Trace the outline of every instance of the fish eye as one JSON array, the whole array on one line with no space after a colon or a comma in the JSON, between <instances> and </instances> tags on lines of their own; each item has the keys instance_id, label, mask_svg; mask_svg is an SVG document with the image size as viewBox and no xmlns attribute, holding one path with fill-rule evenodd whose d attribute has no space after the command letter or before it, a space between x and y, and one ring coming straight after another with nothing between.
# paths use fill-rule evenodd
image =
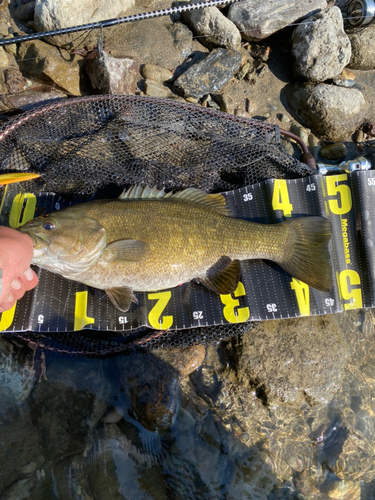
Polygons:
<instances>
[{"instance_id":1,"label":"fish eye","mask_svg":"<svg viewBox=\"0 0 375 500\"><path fill-rule=\"evenodd\" d=\"M52 222L47 222L43 223L43 228L47 230L51 230L55 228L55 224Z\"/></svg>"}]
</instances>

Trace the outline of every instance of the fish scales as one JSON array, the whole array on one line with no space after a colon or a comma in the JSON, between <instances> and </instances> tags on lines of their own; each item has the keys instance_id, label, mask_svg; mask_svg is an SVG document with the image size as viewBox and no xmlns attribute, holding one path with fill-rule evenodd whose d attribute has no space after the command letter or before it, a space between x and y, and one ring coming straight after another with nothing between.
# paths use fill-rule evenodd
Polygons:
<instances>
[{"instance_id":1,"label":"fish scales","mask_svg":"<svg viewBox=\"0 0 375 500\"><path fill-rule=\"evenodd\" d=\"M205 276L207 270L217 262L223 255L239 260L264 258L274 260L281 257L282 242L286 241L286 229L281 227L256 224L244 220L223 216L210 207L171 199L164 200L124 201L118 200L90 202L74 207L78 213L97 220L107 231L107 244L126 238L144 241L150 245L150 254L144 261L135 263L123 262L114 262L109 264L103 259L99 259L95 266L80 276L85 283L95 287L103 286L107 287L126 285L126 277L129 276L134 291L154 291L176 286L196 278Z\"/></svg>"},{"instance_id":2,"label":"fish scales","mask_svg":"<svg viewBox=\"0 0 375 500\"><path fill-rule=\"evenodd\" d=\"M18 230L30 235L34 243L33 263L65 277L105 291L116 307L122 311L128 310L132 301L136 301L133 291L156 291L174 287L195 279L217 293L231 293L236 289L240 276L240 261L250 259L266 259L274 261L292 276L321 291L329 291L332 285L332 271L328 246L331 235L330 221L321 217L303 217L287 220L277 224L260 224L232 217L221 194L208 195L199 190L191 188L176 194L168 193L147 187L134 186L122 194L119 199L93 201L73 206L27 223Z\"/></svg>"}]
</instances>

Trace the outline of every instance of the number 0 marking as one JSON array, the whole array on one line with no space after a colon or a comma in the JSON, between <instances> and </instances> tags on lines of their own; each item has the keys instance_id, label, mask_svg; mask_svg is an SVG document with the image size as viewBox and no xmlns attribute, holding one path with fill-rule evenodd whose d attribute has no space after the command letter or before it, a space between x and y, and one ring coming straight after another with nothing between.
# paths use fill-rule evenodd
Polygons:
<instances>
[{"instance_id":1,"label":"number 0 marking","mask_svg":"<svg viewBox=\"0 0 375 500\"><path fill-rule=\"evenodd\" d=\"M88 294L87 290L82 292L77 292L76 295L75 307L74 322L74 330L77 331L83 329L86 325L95 323L95 319L87 316L87 304Z\"/></svg>"},{"instance_id":2,"label":"number 0 marking","mask_svg":"<svg viewBox=\"0 0 375 500\"><path fill-rule=\"evenodd\" d=\"M36 203L36 196L31 193L18 193L13 200L12 205L10 212L9 223L10 227L15 229L29 221L34 218Z\"/></svg>"},{"instance_id":3,"label":"number 0 marking","mask_svg":"<svg viewBox=\"0 0 375 500\"><path fill-rule=\"evenodd\" d=\"M239 282L237 288L233 294L226 294L220 295L220 298L225 307L223 309L223 313L226 320L231 323L239 323L247 321L250 317L250 311L248 307L242 307L244 308L237 307L241 304L238 299L233 298L233 296L238 297L245 296L246 294L244 286L242 282Z\"/></svg>"},{"instance_id":4,"label":"number 0 marking","mask_svg":"<svg viewBox=\"0 0 375 500\"><path fill-rule=\"evenodd\" d=\"M150 311L148 316L148 320L150 324L153 328L163 330L168 329L172 326L173 322L173 316L161 316L168 303L171 297L171 291L164 291L166 292L148 293L148 299L153 300L157 300L157 302L154 306Z\"/></svg>"},{"instance_id":5,"label":"number 0 marking","mask_svg":"<svg viewBox=\"0 0 375 500\"><path fill-rule=\"evenodd\" d=\"M13 321L16 307L17 301L16 301L13 307L10 309L1 313L0 327L0 331L4 331L10 327Z\"/></svg>"}]
</instances>

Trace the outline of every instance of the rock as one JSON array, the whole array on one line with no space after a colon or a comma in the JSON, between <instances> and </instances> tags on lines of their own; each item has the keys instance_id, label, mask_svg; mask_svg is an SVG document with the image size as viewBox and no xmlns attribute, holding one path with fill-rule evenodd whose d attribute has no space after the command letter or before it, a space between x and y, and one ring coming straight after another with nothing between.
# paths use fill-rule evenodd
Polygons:
<instances>
[{"instance_id":1,"label":"rock","mask_svg":"<svg viewBox=\"0 0 375 500\"><path fill-rule=\"evenodd\" d=\"M9 61L8 56L3 47L0 47L0 69L4 69L8 67L9 63Z\"/></svg>"},{"instance_id":2,"label":"rock","mask_svg":"<svg viewBox=\"0 0 375 500\"><path fill-rule=\"evenodd\" d=\"M146 95L153 97L158 97L163 98L170 97L172 94L171 90L168 87L154 81L150 80L145 80L145 91Z\"/></svg>"},{"instance_id":3,"label":"rock","mask_svg":"<svg viewBox=\"0 0 375 500\"><path fill-rule=\"evenodd\" d=\"M220 48L214 50L200 62L193 65L174 82L175 88L182 92L185 97L201 98L206 94L219 90L225 83L231 79L233 75L240 67L242 57L240 53L234 50Z\"/></svg>"},{"instance_id":4,"label":"rock","mask_svg":"<svg viewBox=\"0 0 375 500\"><path fill-rule=\"evenodd\" d=\"M333 143L335 144L331 144L324 147L320 150L320 155L324 158L328 160L340 160L344 158L347 152L345 144L341 143Z\"/></svg>"},{"instance_id":5,"label":"rock","mask_svg":"<svg viewBox=\"0 0 375 500\"><path fill-rule=\"evenodd\" d=\"M361 70L368 70L375 69L375 25L371 25L363 29L359 30L349 34L352 49L352 53L350 61L348 65L349 68Z\"/></svg>"},{"instance_id":6,"label":"rock","mask_svg":"<svg viewBox=\"0 0 375 500\"><path fill-rule=\"evenodd\" d=\"M296 59L295 68L297 73L308 80L316 82L321 82L333 78L340 73L349 62L351 55L351 47L349 39L344 31L342 15L338 7L333 7L308 18L306 22L301 24L295 28L292 38L292 53Z\"/></svg>"},{"instance_id":7,"label":"rock","mask_svg":"<svg viewBox=\"0 0 375 500\"><path fill-rule=\"evenodd\" d=\"M254 391L263 389L267 404L271 407L277 405L282 401L300 405L307 401L311 404L328 403L341 385L341 379L350 354L350 343L340 331L340 319L334 314L325 316L281 321L277 323L269 322L263 322L257 328L256 334L252 333L244 337L237 372L240 380L256 380ZM310 335L313 330L314 338Z\"/></svg>"},{"instance_id":8,"label":"rock","mask_svg":"<svg viewBox=\"0 0 375 500\"><path fill-rule=\"evenodd\" d=\"M290 127L290 131L302 139L305 144L307 145L310 131L300 125L301 124L292 123Z\"/></svg>"},{"instance_id":9,"label":"rock","mask_svg":"<svg viewBox=\"0 0 375 500\"><path fill-rule=\"evenodd\" d=\"M183 19L196 35L200 37L200 41L209 48L220 47L231 49L239 49L241 42L241 34L235 25L226 17L225 17L217 7L207 7L207 8L188 11L183 14Z\"/></svg>"},{"instance_id":10,"label":"rock","mask_svg":"<svg viewBox=\"0 0 375 500\"><path fill-rule=\"evenodd\" d=\"M159 359L172 366L180 375L182 377L186 376L193 372L201 366L204 361L206 353L206 348L202 345L194 345L194 346L183 348L179 348L159 349L152 352Z\"/></svg>"},{"instance_id":11,"label":"rock","mask_svg":"<svg viewBox=\"0 0 375 500\"><path fill-rule=\"evenodd\" d=\"M95 52L93 58L87 58L86 71L89 76L94 89L104 94L121 95L121 94L134 95L136 88L136 81L139 74L139 65L134 59L119 59L109 56L104 50L101 57L95 57Z\"/></svg>"},{"instance_id":12,"label":"rock","mask_svg":"<svg viewBox=\"0 0 375 500\"><path fill-rule=\"evenodd\" d=\"M14 112L27 111L39 106L50 104L67 97L67 95L61 91L46 89L42 87L39 91L35 89L30 89L23 92L18 92L14 94L0 96L0 112Z\"/></svg>"},{"instance_id":13,"label":"rock","mask_svg":"<svg viewBox=\"0 0 375 500\"><path fill-rule=\"evenodd\" d=\"M24 78L18 68L12 68L5 69L4 74L4 81L7 88L8 92L12 94L25 90L28 86L27 80Z\"/></svg>"},{"instance_id":14,"label":"rock","mask_svg":"<svg viewBox=\"0 0 375 500\"><path fill-rule=\"evenodd\" d=\"M285 86L285 93L287 102L294 117L303 124L311 129L315 135L328 141L337 142L348 140L352 134L364 120L364 115L366 111L364 98L362 94L358 89L341 87L324 84L296 84Z\"/></svg>"},{"instance_id":15,"label":"rock","mask_svg":"<svg viewBox=\"0 0 375 500\"><path fill-rule=\"evenodd\" d=\"M360 129L359 129L355 131L353 139L354 143L357 144L357 145L362 143L363 141L364 143L364 132Z\"/></svg>"},{"instance_id":16,"label":"rock","mask_svg":"<svg viewBox=\"0 0 375 500\"><path fill-rule=\"evenodd\" d=\"M193 33L182 23L173 23L166 17L145 20L127 24L125 30L123 26L116 26L109 31L104 30L104 41L105 49L112 57L123 58L132 58L137 60L144 64L148 63L164 67L171 71L183 64L186 58L196 50L203 54L208 50L197 42L193 40Z\"/></svg>"},{"instance_id":17,"label":"rock","mask_svg":"<svg viewBox=\"0 0 375 500\"><path fill-rule=\"evenodd\" d=\"M80 86L80 65L83 59L81 56L73 55L58 49L41 41L37 40L32 42L25 42L20 46L19 53L19 64L21 71L29 77L38 80L57 85L72 95L81 95Z\"/></svg>"},{"instance_id":18,"label":"rock","mask_svg":"<svg viewBox=\"0 0 375 500\"><path fill-rule=\"evenodd\" d=\"M134 0L114 0L110 2L103 0L99 0L95 3L90 0L81 0L78 10L74 0L66 0L62 1L56 0L35 0L34 23L36 30L41 32L102 21L102 20L118 18L123 16L128 10L134 6ZM87 37L87 32L55 36L49 39L49 42L59 46L65 46L71 43L74 39ZM98 33L95 31L94 37L98 38Z\"/></svg>"},{"instance_id":19,"label":"rock","mask_svg":"<svg viewBox=\"0 0 375 500\"><path fill-rule=\"evenodd\" d=\"M237 27L240 31L243 39L251 41L262 40L292 23L296 22L316 12L317 10L326 8L327 4L326 0L301 0L297 1L293 0L275 0L272 2L266 2L259 0L246 0L239 3L232 4L229 8L228 17Z\"/></svg>"},{"instance_id":20,"label":"rock","mask_svg":"<svg viewBox=\"0 0 375 500\"><path fill-rule=\"evenodd\" d=\"M278 119L281 123L286 124L290 123L290 119L289 116L283 113L276 114Z\"/></svg>"},{"instance_id":21,"label":"rock","mask_svg":"<svg viewBox=\"0 0 375 500\"><path fill-rule=\"evenodd\" d=\"M167 69L154 64L144 64L141 70L142 76L147 80L151 80L158 83L163 83L167 82L173 78L173 73Z\"/></svg>"}]
</instances>

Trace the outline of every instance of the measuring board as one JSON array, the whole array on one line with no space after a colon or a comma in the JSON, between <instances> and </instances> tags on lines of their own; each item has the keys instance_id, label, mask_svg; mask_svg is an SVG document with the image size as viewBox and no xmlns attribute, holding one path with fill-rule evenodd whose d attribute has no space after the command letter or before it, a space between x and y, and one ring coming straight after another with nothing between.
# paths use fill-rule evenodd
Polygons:
<instances>
[{"instance_id":1,"label":"measuring board","mask_svg":"<svg viewBox=\"0 0 375 500\"><path fill-rule=\"evenodd\" d=\"M272 180L224 193L227 204L239 217L266 224L280 222L286 218L310 215L320 215L331 220L333 232L330 248L333 271L333 287L329 293L319 292L292 277L275 264L267 261L251 260L241 262L241 278L235 293L228 295L218 295L195 283L187 284L168 290L135 293L139 304L133 304L127 313L122 313L113 306L104 292L66 279L36 267L39 278L39 285L27 294L9 311L2 313L0 320L0 331L60 332L87 329L107 331L130 331L145 325L158 330L189 328L259 320L287 318L309 315L320 315L365 307L374 307L375 265L375 170L323 177L319 175L293 180ZM2 189L0 224L16 228L37 215L49 213L69 205L67 201L54 193L24 193L20 185L11 185Z\"/></svg>"}]
</instances>

